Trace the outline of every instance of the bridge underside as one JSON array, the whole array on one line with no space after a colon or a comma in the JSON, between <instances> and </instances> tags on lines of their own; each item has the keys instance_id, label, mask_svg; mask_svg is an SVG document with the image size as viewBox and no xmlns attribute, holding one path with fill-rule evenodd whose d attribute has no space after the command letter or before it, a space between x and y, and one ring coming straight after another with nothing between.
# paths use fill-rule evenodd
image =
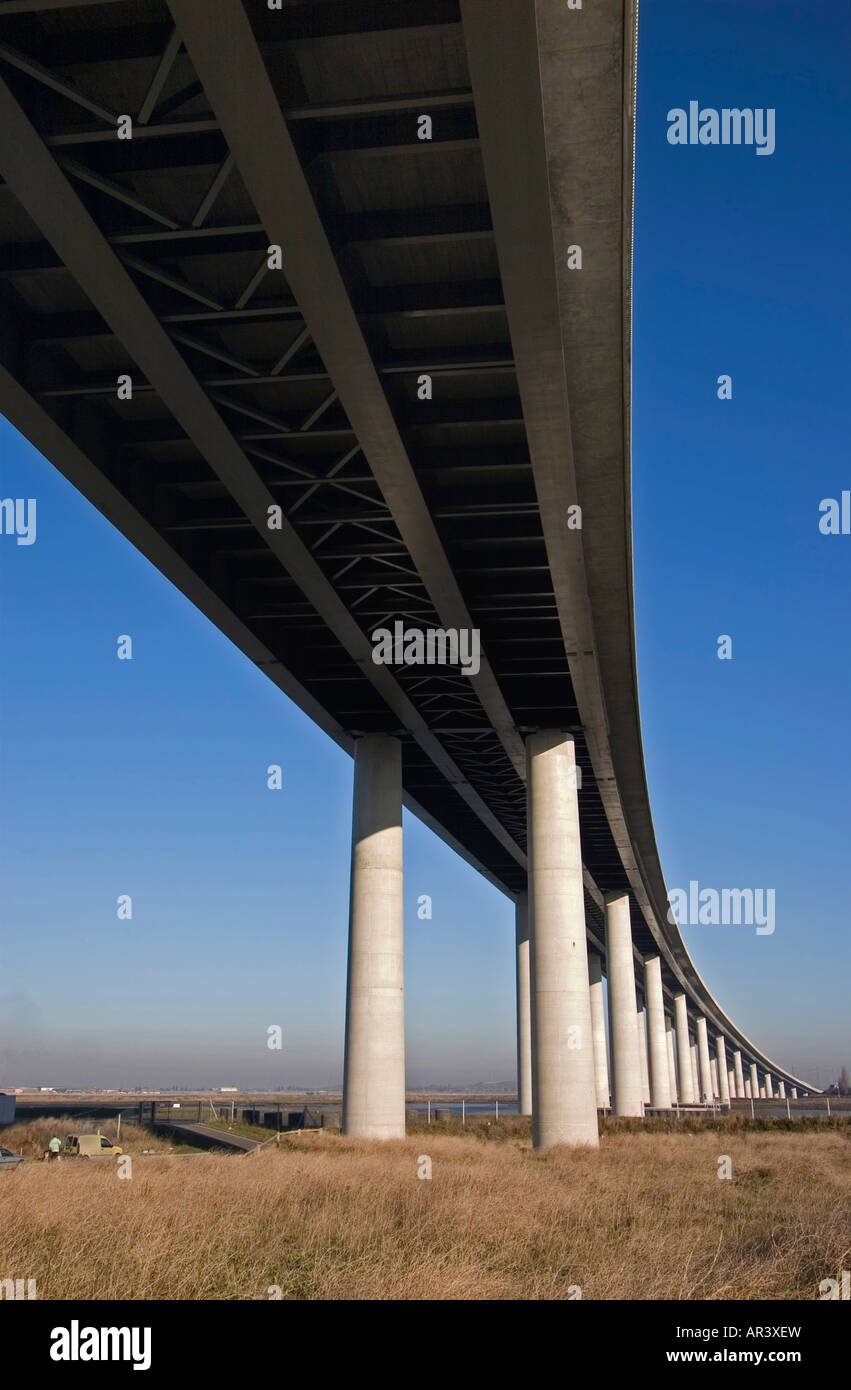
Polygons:
<instances>
[{"instance_id":1,"label":"bridge underside","mask_svg":"<svg viewBox=\"0 0 851 1390\"><path fill-rule=\"evenodd\" d=\"M511 347L459 9L452 3L294 5L279 14L250 6L265 66L299 162L299 184L284 184L270 157L265 182L278 190L292 239L304 229L312 202L363 349L331 377L312 331L336 354L347 353L345 316L329 323L320 284L309 322L283 271L265 270L270 240L185 48L168 55L173 23L166 4L114 3L14 15L0 29L2 75L51 165L51 187L39 190L67 229L78 204L94 223L74 262L68 239L58 251L8 179L0 195L0 254L7 368L49 417L341 730L351 735L391 731L404 737L404 788L512 893L525 886L525 794L522 777L467 676L426 667L393 670L394 708L347 638L328 624L334 598L363 636L395 622L437 628L450 619L429 550L441 548L488 658L511 728L566 727L578 735L583 774L583 845L589 871L604 884L624 877L586 753L553 593ZM163 351L173 348L204 393L251 474L287 516L286 544L279 541L199 439L182 403L169 399L164 360L143 371L129 341L142 316L139 297L155 322ZM366 452L342 401L353 395L360 413L385 414L373 427L399 436ZM454 767L434 765L434 739L505 833L453 789ZM125 290L105 318L100 268L108 257ZM286 562L294 555L317 571L313 603ZM423 497L431 528L391 488L394 480ZM116 116L134 115L133 139L117 139ZM132 376L133 401L118 400L117 377ZM417 139L419 113L433 118L432 140ZM432 376L432 400L417 398L421 375ZM362 372L370 372L373 401L358 396Z\"/></svg>"},{"instance_id":2,"label":"bridge underside","mask_svg":"<svg viewBox=\"0 0 851 1390\"><path fill-rule=\"evenodd\" d=\"M684 990L732 1043L737 1036L695 971L665 910L640 749L633 647L629 492L629 379L634 20L632 3L605 0L576 27L555 0L495 6L488 0L292 0L279 11L234 0L8 0L0 5L0 409L16 426L297 703L347 750L368 734L398 737L406 802L512 898L526 891L526 735L541 728L571 733L582 778L578 803L590 938L603 948L602 893L628 894L636 958L660 953L665 997ZM483 663L473 678L451 668L375 665L371 634L400 620L405 626L479 629ZM583 531L567 530L567 507L582 504ZM567 270L570 245L583 245L582 274Z\"/></svg>"}]
</instances>

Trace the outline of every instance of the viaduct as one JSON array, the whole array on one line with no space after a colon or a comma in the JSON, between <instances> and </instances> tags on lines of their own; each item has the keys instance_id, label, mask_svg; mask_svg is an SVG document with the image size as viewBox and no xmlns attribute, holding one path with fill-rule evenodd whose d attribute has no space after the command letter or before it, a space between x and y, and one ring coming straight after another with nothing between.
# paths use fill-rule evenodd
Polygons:
<instances>
[{"instance_id":1,"label":"viaduct","mask_svg":"<svg viewBox=\"0 0 851 1390\"><path fill-rule=\"evenodd\" d=\"M629 1116L711 1098L793 1096L815 1090L774 1063L726 1015L693 965L669 908L650 812L638 716L632 582L630 441L631 291L637 0L627 0L0 0L0 411L203 613L354 758L354 806L343 1124L347 1133L381 1139L405 1134L402 807L408 807L516 903L518 1089L537 1146L598 1143L598 1110ZM395 627L479 635L478 667L376 663L372 635Z\"/></svg>"}]
</instances>

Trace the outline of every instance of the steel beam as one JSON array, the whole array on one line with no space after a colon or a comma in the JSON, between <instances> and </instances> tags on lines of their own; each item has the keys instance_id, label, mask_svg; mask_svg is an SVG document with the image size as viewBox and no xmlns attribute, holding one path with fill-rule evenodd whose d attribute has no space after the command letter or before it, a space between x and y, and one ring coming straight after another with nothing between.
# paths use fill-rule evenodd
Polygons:
<instances>
[{"instance_id":1,"label":"steel beam","mask_svg":"<svg viewBox=\"0 0 851 1390\"><path fill-rule=\"evenodd\" d=\"M83 0L5 0L0 6L0 20L7 15L37 14L46 11L79 8ZM85 0L86 7L120 2L119 0Z\"/></svg>"},{"instance_id":2,"label":"steel beam","mask_svg":"<svg viewBox=\"0 0 851 1390\"><path fill-rule=\"evenodd\" d=\"M203 134L218 131L218 122L207 118L200 118L168 122L161 120L154 124L134 126L134 140L152 140L177 137L182 135ZM116 139L115 130L104 129L92 131L67 131L45 136L45 143L50 148L61 148L93 144L110 145Z\"/></svg>"},{"instance_id":3,"label":"steel beam","mask_svg":"<svg viewBox=\"0 0 851 1390\"><path fill-rule=\"evenodd\" d=\"M366 5L363 0L325 0L318 6L314 0L288 0L281 12L268 12L264 6L255 19L261 38L281 42L298 40L320 44L324 38L367 32L408 28L433 29L449 25L457 26L459 17L458 0L430 0L426 6L419 0L372 0Z\"/></svg>"},{"instance_id":4,"label":"steel beam","mask_svg":"<svg viewBox=\"0 0 851 1390\"><path fill-rule=\"evenodd\" d=\"M42 65L28 56L5 44L0 44L0 58L56 93L93 114L112 127L110 134L112 138L116 138L117 113L92 100L72 85L62 80Z\"/></svg>"},{"instance_id":5,"label":"steel beam","mask_svg":"<svg viewBox=\"0 0 851 1390\"><path fill-rule=\"evenodd\" d=\"M137 118L137 124L143 126L149 122L164 87L167 81L181 45L180 35L175 30L170 37L147 92Z\"/></svg>"},{"instance_id":6,"label":"steel beam","mask_svg":"<svg viewBox=\"0 0 851 1390\"><path fill-rule=\"evenodd\" d=\"M230 177L234 165L233 156L229 152L214 177L207 191L192 220L192 228L198 228L204 223L220 193Z\"/></svg>"},{"instance_id":7,"label":"steel beam","mask_svg":"<svg viewBox=\"0 0 851 1390\"><path fill-rule=\"evenodd\" d=\"M469 88L446 91L364 98L346 102L315 103L300 107L288 108L285 113L288 122L302 122L357 118L392 114L401 111L429 112L435 109L447 109L473 106L473 94Z\"/></svg>"},{"instance_id":8,"label":"steel beam","mask_svg":"<svg viewBox=\"0 0 851 1390\"><path fill-rule=\"evenodd\" d=\"M61 162L64 170L103 193L141 213L171 230L177 230L180 224L172 218L150 207L128 190L76 161L64 158Z\"/></svg>"},{"instance_id":9,"label":"steel beam","mask_svg":"<svg viewBox=\"0 0 851 1390\"><path fill-rule=\"evenodd\" d=\"M239 0L221 0L213 9L203 0L169 0L170 9L271 243L282 245L285 276L400 532L444 626L459 629L474 626L429 513L346 290L246 14ZM482 652L480 672L470 679L520 778L525 779L525 750L486 656Z\"/></svg>"}]
</instances>

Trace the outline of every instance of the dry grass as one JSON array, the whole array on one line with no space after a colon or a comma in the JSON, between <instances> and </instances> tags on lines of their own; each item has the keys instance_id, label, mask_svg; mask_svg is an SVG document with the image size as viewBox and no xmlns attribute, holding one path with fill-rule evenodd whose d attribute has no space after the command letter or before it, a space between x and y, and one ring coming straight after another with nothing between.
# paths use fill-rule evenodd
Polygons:
<instances>
[{"instance_id":1,"label":"dry grass","mask_svg":"<svg viewBox=\"0 0 851 1390\"><path fill-rule=\"evenodd\" d=\"M318 1133L283 1140L280 1147L250 1157L136 1158L131 1180L120 1180L112 1165L30 1164L0 1179L0 1277L36 1277L41 1299L264 1299L274 1284L290 1299L560 1299L577 1283L586 1299L816 1299L818 1282L848 1266L851 1243L851 1144L846 1129L819 1133L607 1133L599 1151L559 1149L540 1155L516 1137L495 1145L479 1137L430 1134L380 1145ZM717 1159L722 1152L733 1157L733 1180L718 1180ZM418 1156L426 1152L433 1162L433 1180L417 1179Z\"/></svg>"}]
</instances>

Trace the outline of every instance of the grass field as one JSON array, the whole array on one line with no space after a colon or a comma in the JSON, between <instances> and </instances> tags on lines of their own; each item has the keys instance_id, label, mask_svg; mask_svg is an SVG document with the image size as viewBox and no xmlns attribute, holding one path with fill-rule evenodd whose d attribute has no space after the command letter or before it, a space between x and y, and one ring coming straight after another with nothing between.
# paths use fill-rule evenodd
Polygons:
<instances>
[{"instance_id":1,"label":"grass field","mask_svg":"<svg viewBox=\"0 0 851 1390\"><path fill-rule=\"evenodd\" d=\"M851 1126L816 1131L758 1132L733 1123L686 1133L605 1131L600 1151L558 1149L538 1154L508 1125L497 1144L496 1135L419 1133L404 1141L377 1145L320 1132L286 1139L254 1156L141 1156L149 1135L126 1145L134 1156L132 1178L119 1179L114 1164L30 1163L0 1178L0 1277L36 1278L40 1299L266 1299L273 1285L288 1299L565 1299L579 1286L585 1299L816 1299L819 1282L847 1267L851 1256ZM725 1153L732 1160L732 1178L718 1179L718 1159ZM424 1154L431 1159L432 1179L418 1177Z\"/></svg>"}]
</instances>

